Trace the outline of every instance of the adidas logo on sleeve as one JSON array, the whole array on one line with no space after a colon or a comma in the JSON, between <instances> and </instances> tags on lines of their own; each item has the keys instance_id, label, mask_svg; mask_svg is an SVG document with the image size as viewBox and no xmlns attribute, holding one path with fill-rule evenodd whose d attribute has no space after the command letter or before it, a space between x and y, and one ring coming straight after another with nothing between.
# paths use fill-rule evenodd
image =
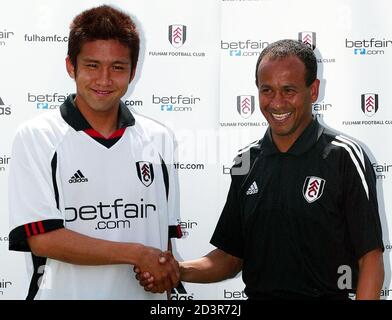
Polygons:
<instances>
[{"instance_id":1,"label":"adidas logo on sleeve","mask_svg":"<svg viewBox=\"0 0 392 320\"><path fill-rule=\"evenodd\" d=\"M246 195L252 195L258 193L259 189L258 191L258 187L255 181L254 181L249 188L246 193Z\"/></svg>"},{"instance_id":2,"label":"adidas logo on sleeve","mask_svg":"<svg viewBox=\"0 0 392 320\"><path fill-rule=\"evenodd\" d=\"M84 176L80 170L77 170L75 174L72 176L68 182L71 183L77 183L88 182L88 179Z\"/></svg>"}]
</instances>

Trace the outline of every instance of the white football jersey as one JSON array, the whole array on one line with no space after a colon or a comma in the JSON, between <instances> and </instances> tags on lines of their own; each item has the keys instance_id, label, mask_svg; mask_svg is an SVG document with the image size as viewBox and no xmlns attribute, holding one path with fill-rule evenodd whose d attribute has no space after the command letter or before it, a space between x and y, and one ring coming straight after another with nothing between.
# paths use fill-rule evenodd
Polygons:
<instances>
[{"instance_id":1,"label":"white football jersey","mask_svg":"<svg viewBox=\"0 0 392 320\"><path fill-rule=\"evenodd\" d=\"M134 115L121 103L119 111L119 129L107 140L91 127L74 104L72 94L60 108L60 112L49 112L26 123L18 129L13 146L9 178L10 238L10 250L26 251L30 284L26 284L26 295L28 299L166 299L166 295L152 294L145 291L135 279L132 265L83 266L71 264L48 258L38 257L31 253L27 241L28 237L63 227L91 237L113 241L140 243L167 251L169 237L180 237L180 231L176 226L179 217L178 180L174 166L175 142L169 130L157 122L139 115Z\"/></svg>"}]
</instances>

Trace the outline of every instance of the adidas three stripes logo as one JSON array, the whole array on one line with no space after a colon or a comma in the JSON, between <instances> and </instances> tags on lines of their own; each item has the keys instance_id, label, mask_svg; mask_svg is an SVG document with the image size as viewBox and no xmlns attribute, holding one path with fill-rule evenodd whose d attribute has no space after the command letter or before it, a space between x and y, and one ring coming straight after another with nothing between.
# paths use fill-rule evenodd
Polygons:
<instances>
[{"instance_id":1,"label":"adidas three stripes logo","mask_svg":"<svg viewBox=\"0 0 392 320\"><path fill-rule=\"evenodd\" d=\"M72 176L68 182L71 183L77 183L88 182L88 179L84 176L80 170L76 170L78 171Z\"/></svg>"}]
</instances>

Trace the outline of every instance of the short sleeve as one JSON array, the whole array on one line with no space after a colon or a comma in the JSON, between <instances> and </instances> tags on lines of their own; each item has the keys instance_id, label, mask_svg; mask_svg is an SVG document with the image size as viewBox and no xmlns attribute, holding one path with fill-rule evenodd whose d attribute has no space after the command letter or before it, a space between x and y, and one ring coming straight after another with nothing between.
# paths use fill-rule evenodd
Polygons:
<instances>
[{"instance_id":1,"label":"short sleeve","mask_svg":"<svg viewBox=\"0 0 392 320\"><path fill-rule=\"evenodd\" d=\"M232 180L226 201L212 237L210 243L223 251L239 258L243 258L243 229L242 224L240 203L238 197L238 182L239 176L232 176Z\"/></svg>"},{"instance_id":2,"label":"short sleeve","mask_svg":"<svg viewBox=\"0 0 392 320\"><path fill-rule=\"evenodd\" d=\"M366 154L361 150L363 156L358 158L345 152L344 192L343 196L344 202L343 206L348 228L350 239L354 249L357 259L361 258L365 254L370 251L379 248L384 250L382 239L382 232L377 200L376 183L376 177L370 162Z\"/></svg>"},{"instance_id":3,"label":"short sleeve","mask_svg":"<svg viewBox=\"0 0 392 320\"><path fill-rule=\"evenodd\" d=\"M42 138L43 134L34 134L34 130L25 127L17 132L16 136L13 143L10 168L8 189L10 230L9 240L9 249L19 251L30 251L26 239L32 236L63 227L64 221L62 213L58 209L55 187L57 160L55 151L45 144L46 140Z\"/></svg>"},{"instance_id":4,"label":"short sleeve","mask_svg":"<svg viewBox=\"0 0 392 320\"><path fill-rule=\"evenodd\" d=\"M179 224L180 220L180 199L179 186L178 171L176 167L177 159L177 144L173 133L169 129L165 128L162 138L162 144L159 144L161 163L166 195L168 214L168 234L169 238L181 238L182 234L181 229Z\"/></svg>"},{"instance_id":5,"label":"short sleeve","mask_svg":"<svg viewBox=\"0 0 392 320\"><path fill-rule=\"evenodd\" d=\"M180 197L179 186L178 169L174 166L177 162L177 146L176 141L174 137L172 137L172 157L171 161L167 164L168 170L169 185L168 196L168 201L169 223L169 238L182 238L182 233L181 228L179 224L180 218Z\"/></svg>"}]
</instances>

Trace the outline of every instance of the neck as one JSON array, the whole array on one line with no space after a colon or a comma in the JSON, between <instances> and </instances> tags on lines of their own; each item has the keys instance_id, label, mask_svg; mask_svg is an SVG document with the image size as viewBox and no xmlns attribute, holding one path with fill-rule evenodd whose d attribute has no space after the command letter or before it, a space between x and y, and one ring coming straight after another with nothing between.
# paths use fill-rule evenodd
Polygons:
<instances>
[{"instance_id":1,"label":"neck","mask_svg":"<svg viewBox=\"0 0 392 320\"><path fill-rule=\"evenodd\" d=\"M115 108L111 108L105 111L97 111L90 108L84 108L82 103L78 104L78 97L76 97L75 102L79 110L83 116L91 126L95 130L99 133L106 138L110 137L116 130L117 128L118 117L119 107Z\"/></svg>"},{"instance_id":2,"label":"neck","mask_svg":"<svg viewBox=\"0 0 392 320\"><path fill-rule=\"evenodd\" d=\"M273 141L278 150L283 153L287 152L302 134L305 130L310 124L312 120L310 117L309 121L308 121L304 123L293 132L288 134L282 135L277 135L276 133L272 132L271 131L272 139Z\"/></svg>"},{"instance_id":3,"label":"neck","mask_svg":"<svg viewBox=\"0 0 392 320\"><path fill-rule=\"evenodd\" d=\"M276 147L280 152L284 153L288 151L295 142L296 141L298 137L294 139L292 139L288 137L276 135L273 132L272 134L272 139Z\"/></svg>"},{"instance_id":4,"label":"neck","mask_svg":"<svg viewBox=\"0 0 392 320\"><path fill-rule=\"evenodd\" d=\"M85 117L88 122L89 122L93 129L100 133L100 134L106 138L108 138L116 131L117 127L118 109L117 112L109 114L105 112L99 112L99 114L98 115L94 115L94 117L87 117L82 113Z\"/></svg>"}]
</instances>

